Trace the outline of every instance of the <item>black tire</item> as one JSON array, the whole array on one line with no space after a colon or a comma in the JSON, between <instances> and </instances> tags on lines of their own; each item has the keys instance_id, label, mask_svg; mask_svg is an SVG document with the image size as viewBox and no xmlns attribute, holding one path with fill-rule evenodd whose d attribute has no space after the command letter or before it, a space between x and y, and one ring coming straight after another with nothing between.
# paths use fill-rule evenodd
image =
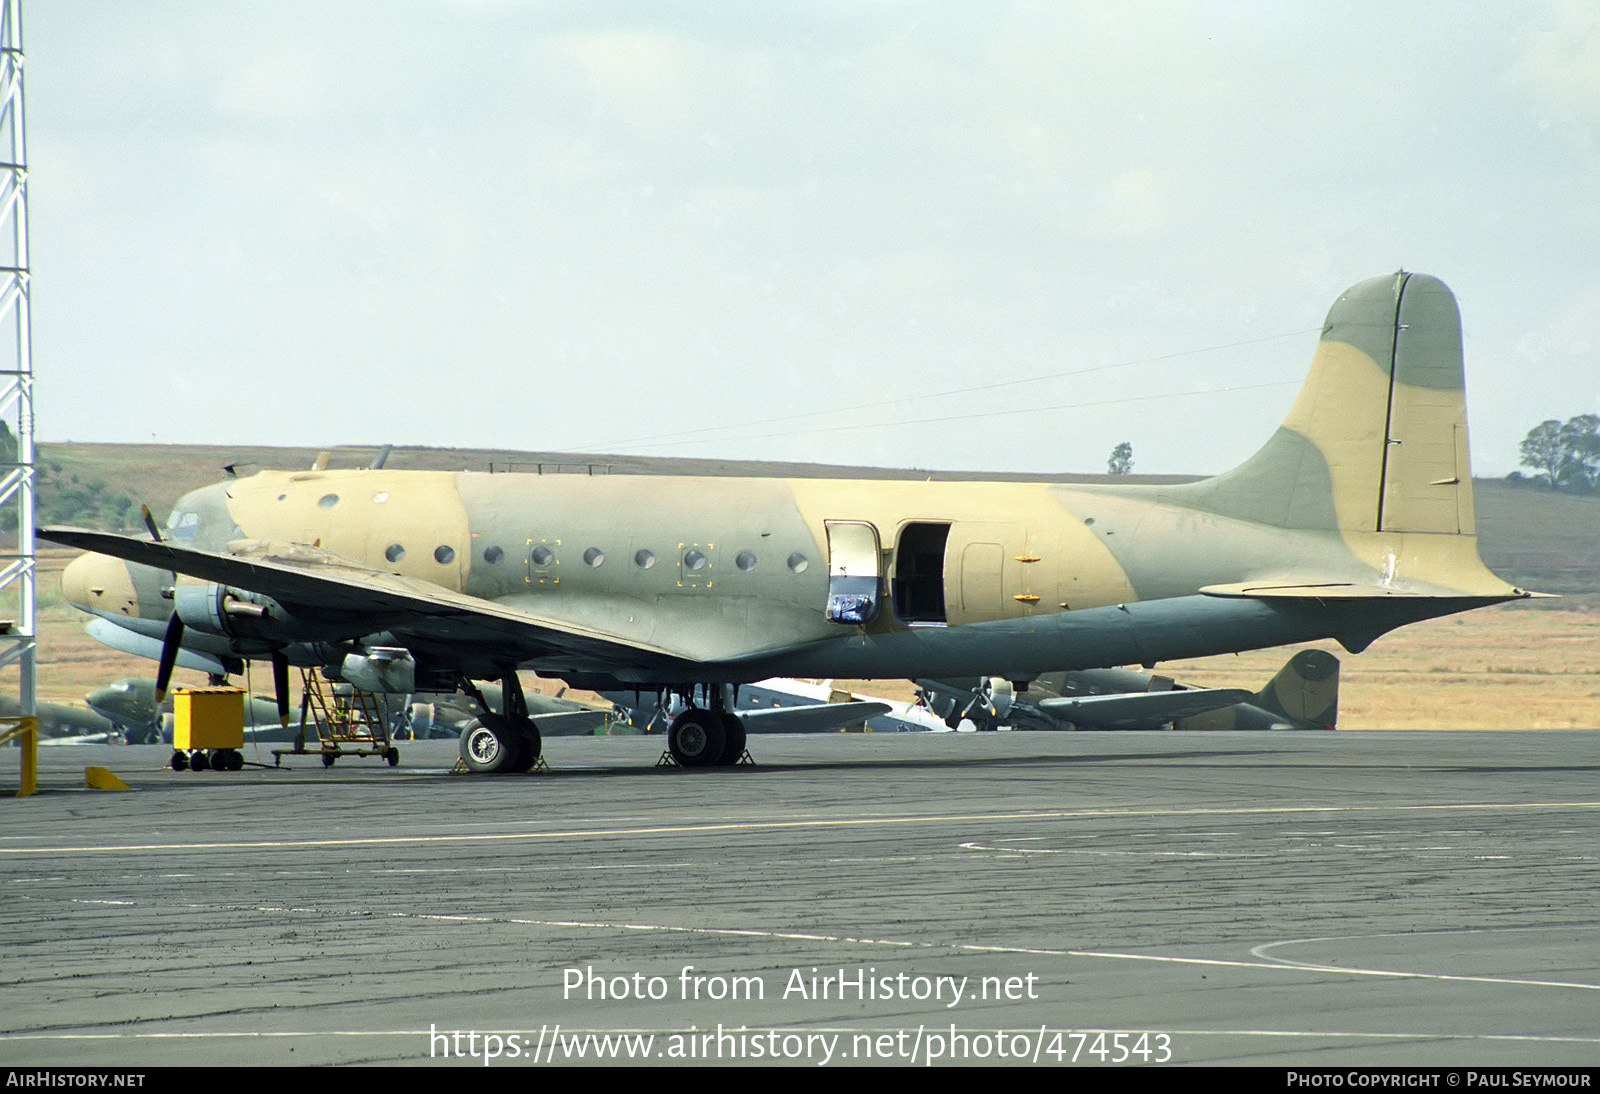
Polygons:
<instances>
[{"instance_id":1,"label":"black tire","mask_svg":"<svg viewBox=\"0 0 1600 1094\"><path fill-rule=\"evenodd\" d=\"M463 729L459 741L459 754L465 766L474 773L495 774L510 771L522 752L520 736L504 717L493 714L485 714L467 723Z\"/></svg>"},{"instance_id":2,"label":"black tire","mask_svg":"<svg viewBox=\"0 0 1600 1094\"><path fill-rule=\"evenodd\" d=\"M171 758L170 763L171 769L175 771L184 771L188 769L189 763L188 754L181 750L175 750Z\"/></svg>"},{"instance_id":3,"label":"black tire","mask_svg":"<svg viewBox=\"0 0 1600 1094\"><path fill-rule=\"evenodd\" d=\"M205 751L196 749L192 752L189 758L189 764L191 771L200 772L208 770L211 766L210 759Z\"/></svg>"},{"instance_id":4,"label":"black tire","mask_svg":"<svg viewBox=\"0 0 1600 1094\"><path fill-rule=\"evenodd\" d=\"M719 762L724 748L726 736L720 716L701 708L691 708L681 713L673 722L668 732L669 750L680 765L686 767L703 767L712 766Z\"/></svg>"},{"instance_id":5,"label":"black tire","mask_svg":"<svg viewBox=\"0 0 1600 1094\"><path fill-rule=\"evenodd\" d=\"M324 768L330 768L335 764L337 757L335 754L324 752L321 757Z\"/></svg>"},{"instance_id":6,"label":"black tire","mask_svg":"<svg viewBox=\"0 0 1600 1094\"><path fill-rule=\"evenodd\" d=\"M398 748L391 746L387 751L385 756L387 764L392 767L398 766L400 755Z\"/></svg>"},{"instance_id":7,"label":"black tire","mask_svg":"<svg viewBox=\"0 0 1600 1094\"><path fill-rule=\"evenodd\" d=\"M216 752L213 757L213 766L215 770L232 772L242 770L244 763L242 754L232 749L223 749Z\"/></svg>"},{"instance_id":8,"label":"black tire","mask_svg":"<svg viewBox=\"0 0 1600 1094\"><path fill-rule=\"evenodd\" d=\"M721 755L717 762L717 766L735 766L744 755L747 742L747 731L744 722L736 715L724 712L721 717L725 740Z\"/></svg>"},{"instance_id":9,"label":"black tire","mask_svg":"<svg viewBox=\"0 0 1600 1094\"><path fill-rule=\"evenodd\" d=\"M529 718L523 721L518 730L520 736L518 757L508 770L514 773L525 773L534 767L542 754L542 739L536 724Z\"/></svg>"}]
</instances>

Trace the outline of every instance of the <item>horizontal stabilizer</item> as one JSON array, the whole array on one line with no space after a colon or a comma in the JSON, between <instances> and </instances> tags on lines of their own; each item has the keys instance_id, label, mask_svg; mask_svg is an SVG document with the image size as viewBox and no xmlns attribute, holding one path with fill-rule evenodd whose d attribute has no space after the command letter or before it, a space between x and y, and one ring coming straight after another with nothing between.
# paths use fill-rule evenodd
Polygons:
<instances>
[{"instance_id":1,"label":"horizontal stabilizer","mask_svg":"<svg viewBox=\"0 0 1600 1094\"><path fill-rule=\"evenodd\" d=\"M1430 594L1370 584L1341 583L1279 584L1256 582L1204 586L1199 591L1206 595L1226 597L1312 599L1344 598L1359 599L1379 597L1416 597ZM1436 595L1449 595L1443 592Z\"/></svg>"}]
</instances>

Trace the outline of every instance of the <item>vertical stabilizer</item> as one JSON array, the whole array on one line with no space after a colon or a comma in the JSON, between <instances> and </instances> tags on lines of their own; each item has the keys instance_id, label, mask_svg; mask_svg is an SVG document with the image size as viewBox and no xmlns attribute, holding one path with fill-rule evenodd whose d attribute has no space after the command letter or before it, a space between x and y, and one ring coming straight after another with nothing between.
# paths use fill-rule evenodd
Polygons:
<instances>
[{"instance_id":1,"label":"vertical stabilizer","mask_svg":"<svg viewBox=\"0 0 1600 1094\"><path fill-rule=\"evenodd\" d=\"M1349 532L1473 533L1474 528L1466 428L1460 320L1453 293L1437 278L1403 272L1362 282L1343 293L1329 311L1309 373L1288 416L1266 445L1237 469L1192 487L1194 501L1214 511L1289 528L1334 528Z\"/></svg>"},{"instance_id":2,"label":"vertical stabilizer","mask_svg":"<svg viewBox=\"0 0 1600 1094\"><path fill-rule=\"evenodd\" d=\"M1251 705L1255 706L1293 722L1318 728L1334 728L1337 718L1340 665L1337 657L1323 650L1308 649L1297 652L1256 696Z\"/></svg>"}]
</instances>

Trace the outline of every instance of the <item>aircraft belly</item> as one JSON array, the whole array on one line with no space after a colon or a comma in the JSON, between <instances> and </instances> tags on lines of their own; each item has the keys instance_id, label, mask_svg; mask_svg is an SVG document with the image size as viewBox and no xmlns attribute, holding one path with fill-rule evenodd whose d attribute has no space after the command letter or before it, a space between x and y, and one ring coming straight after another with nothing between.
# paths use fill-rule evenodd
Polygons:
<instances>
[{"instance_id":1,"label":"aircraft belly","mask_svg":"<svg viewBox=\"0 0 1600 1094\"><path fill-rule=\"evenodd\" d=\"M1049 671L1150 663L1268 647L1332 637L1359 646L1402 624L1462 610L1460 601L1413 598L1378 604L1367 602L1272 601L1195 595L955 627L918 629L889 634L855 635L766 658L755 658L733 667L741 674L858 678L949 677L981 674L1017 678Z\"/></svg>"}]
</instances>

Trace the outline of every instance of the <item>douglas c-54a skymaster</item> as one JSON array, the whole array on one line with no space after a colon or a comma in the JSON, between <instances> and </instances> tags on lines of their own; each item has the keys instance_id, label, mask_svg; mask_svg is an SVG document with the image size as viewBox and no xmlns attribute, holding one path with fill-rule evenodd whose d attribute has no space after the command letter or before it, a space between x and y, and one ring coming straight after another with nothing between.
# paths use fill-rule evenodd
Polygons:
<instances>
[{"instance_id":1,"label":"douglas c-54a skymaster","mask_svg":"<svg viewBox=\"0 0 1600 1094\"><path fill-rule=\"evenodd\" d=\"M281 691L288 664L323 665L372 690L447 690L485 678L505 681L503 704L461 735L463 760L478 772L524 769L541 751L515 672L521 667L579 688L679 693L689 703L669 727L669 748L686 767L735 763L746 742L730 696L736 686L774 676L861 678L997 677L1021 687L1041 673L1187 658L1332 637L1356 653L1391 628L1528 595L1490 574L1477 555L1469 469L1459 314L1452 293L1436 278L1403 272L1356 284L1331 307L1304 386L1282 426L1239 468L1184 485L1104 485L492 474L385 470L266 472L196 490L179 501L166 537L154 541L58 527L40 531L45 538L100 553L74 561L63 578L67 597L81 608L162 645L161 686L180 647L210 653L235 669L243 658L271 659Z\"/></svg>"}]
</instances>

